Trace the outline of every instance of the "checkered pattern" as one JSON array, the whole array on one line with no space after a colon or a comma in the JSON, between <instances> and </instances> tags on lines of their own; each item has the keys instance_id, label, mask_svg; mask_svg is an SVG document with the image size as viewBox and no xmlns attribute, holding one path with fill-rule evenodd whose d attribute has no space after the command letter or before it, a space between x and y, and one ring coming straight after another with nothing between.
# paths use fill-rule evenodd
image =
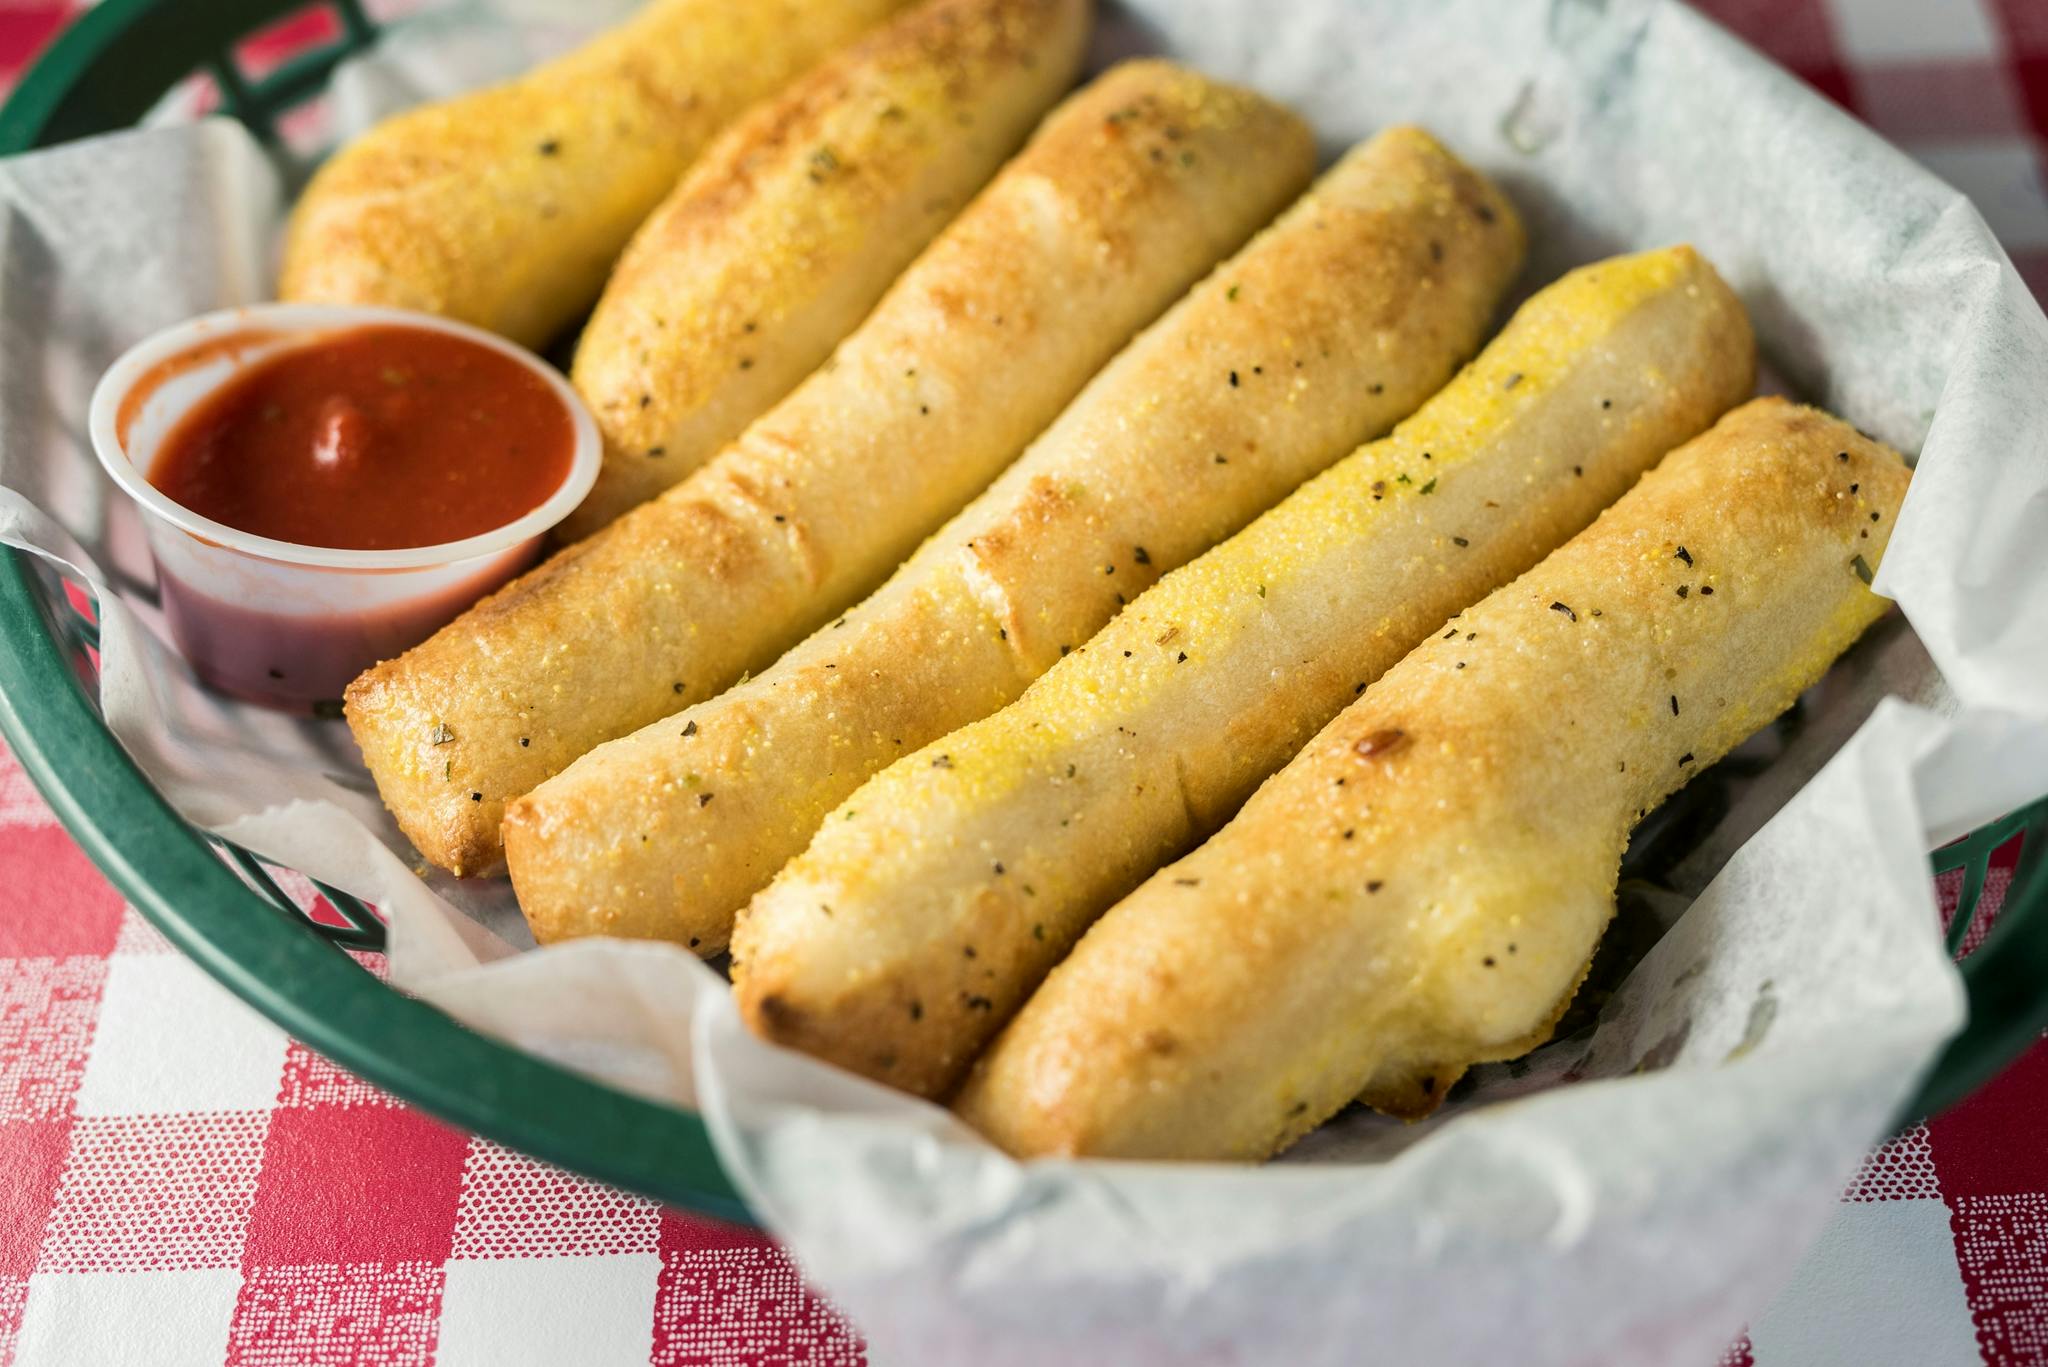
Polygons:
<instances>
[{"instance_id":1,"label":"checkered pattern","mask_svg":"<svg viewBox=\"0 0 2048 1367\"><path fill-rule=\"evenodd\" d=\"M786 1256L758 1236L598 1186L429 1120L307 1051L217 989L123 904L58 828L13 761L0 750L0 1364L557 1363L859 1363L862 1351L844 1322L803 1285ZM1965 1106L1878 1149L1846 1188L1838 1217L1791 1287L1722 1356L1727 1367L1852 1364L2048 1363L2048 1043ZM2048 290L2048 0L1701 0L1704 7L1973 196L2037 293ZM80 5L0 0L0 86ZM275 28L239 54L253 70L333 30L322 14ZM1988 884L1987 906L2003 898L2015 852L2005 850ZM1947 905L1958 891L1953 875L1937 882Z\"/></svg>"},{"instance_id":2,"label":"checkered pattern","mask_svg":"<svg viewBox=\"0 0 2048 1367\"><path fill-rule=\"evenodd\" d=\"M278 1367L320 1363L859 1364L863 1353L846 1324L803 1285L786 1255L758 1235L601 1187L425 1117L313 1054L218 988L125 905L56 824L11 757L0 749L0 1365L139 1362Z\"/></svg>"}]
</instances>

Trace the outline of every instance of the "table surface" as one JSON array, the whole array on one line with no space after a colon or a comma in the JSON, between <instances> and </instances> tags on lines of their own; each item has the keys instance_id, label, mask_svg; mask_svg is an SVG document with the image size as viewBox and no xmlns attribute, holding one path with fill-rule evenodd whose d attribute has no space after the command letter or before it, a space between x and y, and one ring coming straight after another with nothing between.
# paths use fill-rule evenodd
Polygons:
<instances>
[{"instance_id":1,"label":"table surface","mask_svg":"<svg viewBox=\"0 0 2048 1367\"><path fill-rule=\"evenodd\" d=\"M141 920L69 841L13 760L0 749L0 1364L647 1363L861 1362L859 1339L800 1279L786 1255L760 1236L601 1187L428 1119L329 1064L221 991ZM1779 1300L1736 1337L1725 1364L2048 1364L2048 1041L1967 1104L1877 1150L1845 1192L1837 1217ZM2048 0L1702 0L1706 8L1972 195L2038 295L2048 291ZM0 84L81 8L73 3L0 0ZM270 34L272 52L321 33L317 19ZM1987 907L2003 896L2011 850L1991 876Z\"/></svg>"}]
</instances>

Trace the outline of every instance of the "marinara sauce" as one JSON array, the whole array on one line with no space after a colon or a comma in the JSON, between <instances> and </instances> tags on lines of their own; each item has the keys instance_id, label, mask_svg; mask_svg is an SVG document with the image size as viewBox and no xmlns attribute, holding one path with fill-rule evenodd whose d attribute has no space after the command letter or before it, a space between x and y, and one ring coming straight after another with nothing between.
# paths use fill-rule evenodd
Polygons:
<instances>
[{"instance_id":1,"label":"marinara sauce","mask_svg":"<svg viewBox=\"0 0 2048 1367\"><path fill-rule=\"evenodd\" d=\"M381 324L337 331L255 363L185 415L165 439L147 474L150 484L195 513L243 532L302 545L348 549L398 549L443 544L488 532L516 520L545 501L569 475L575 442L571 416L553 389L518 360L468 339L429 329Z\"/></svg>"}]
</instances>

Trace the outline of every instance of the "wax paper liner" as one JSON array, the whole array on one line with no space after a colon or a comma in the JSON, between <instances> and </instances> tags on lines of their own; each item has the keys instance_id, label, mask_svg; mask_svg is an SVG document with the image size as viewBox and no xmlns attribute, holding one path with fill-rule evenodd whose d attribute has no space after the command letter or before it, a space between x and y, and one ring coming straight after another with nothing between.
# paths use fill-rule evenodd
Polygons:
<instances>
[{"instance_id":1,"label":"wax paper liner","mask_svg":"<svg viewBox=\"0 0 2048 1367\"><path fill-rule=\"evenodd\" d=\"M392 980L481 1029L636 1090L701 1107L735 1180L887 1362L1706 1362L1767 1301L1964 1011L1959 982L1939 943L1924 852L2048 787L2048 323L1966 199L1682 5L1646 0L1132 0L1105 12L1098 58L1159 50L1289 101L1313 119L1329 154L1395 120L1424 123L1508 188L1532 227L1531 289L1571 265L1620 250L1690 239L1742 293L1784 383L1919 457L1916 479L1876 584L1903 605L1806 700L1800 727L1761 743L1766 764L1652 889L1631 889L1623 924L1662 933L1588 1024L1522 1062L1481 1069L1433 1121L1412 1127L1350 1113L1262 1168L1010 1162L928 1107L751 1039L716 974L673 947L592 941L534 951L503 885L427 877L376 801L344 730L222 702L200 691L166 645L137 525L93 465L82 424L91 382L127 343L194 312L264 296L288 187L299 179L231 124L179 125L175 100L151 127L0 165L0 539L29 548L100 595L104 712L131 753L182 813L254 850L379 903L392 919ZM515 12L472 3L400 26L378 53L343 69L330 104L295 123L295 144L331 137L409 99L463 88L557 45L581 15L526 2Z\"/></svg>"}]
</instances>

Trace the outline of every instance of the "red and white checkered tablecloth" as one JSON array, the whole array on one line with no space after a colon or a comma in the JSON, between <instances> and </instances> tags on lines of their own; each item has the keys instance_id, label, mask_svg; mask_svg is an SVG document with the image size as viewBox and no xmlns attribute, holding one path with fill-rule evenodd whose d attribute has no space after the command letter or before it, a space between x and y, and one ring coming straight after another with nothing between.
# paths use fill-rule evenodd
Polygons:
<instances>
[{"instance_id":1,"label":"red and white checkered tablecloth","mask_svg":"<svg viewBox=\"0 0 2048 1367\"><path fill-rule=\"evenodd\" d=\"M859 1342L766 1239L575 1178L422 1116L327 1063L215 987L131 911L63 833L10 756L0 749L0 1367L51 1364L639 1364L859 1363ZM1879 1150L1845 1193L1837 1218L1781 1298L1736 1340L1723 1362L1776 1367L2048 1363L2048 1041L1967 1104ZM2048 0L1702 0L1703 6L1972 195L2037 293L2048 292ZM82 6L0 0L0 85ZM330 20L317 17L268 35L271 51L323 35ZM1986 892L1994 906L2011 872L2006 850Z\"/></svg>"}]
</instances>

